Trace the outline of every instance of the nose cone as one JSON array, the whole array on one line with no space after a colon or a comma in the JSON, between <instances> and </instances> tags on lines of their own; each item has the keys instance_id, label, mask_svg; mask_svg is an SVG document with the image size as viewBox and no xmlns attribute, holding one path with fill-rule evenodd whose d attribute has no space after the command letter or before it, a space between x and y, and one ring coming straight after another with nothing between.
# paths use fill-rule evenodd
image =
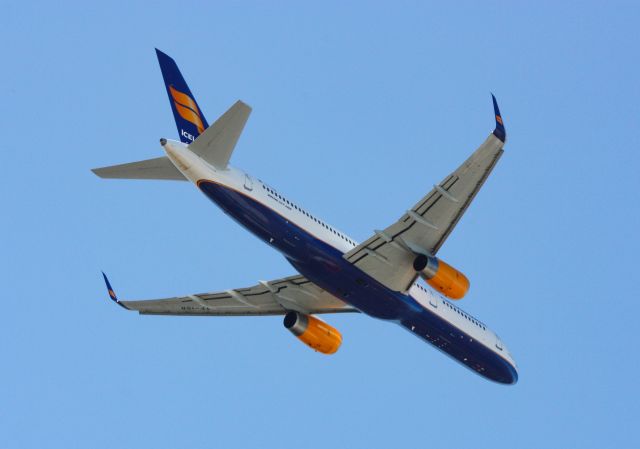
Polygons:
<instances>
[{"instance_id":1,"label":"nose cone","mask_svg":"<svg viewBox=\"0 0 640 449\"><path fill-rule=\"evenodd\" d=\"M518 379L518 374L516 366L504 358L496 354L494 354L492 362L486 368L486 370L478 373L494 382L506 385L513 385L517 383Z\"/></svg>"},{"instance_id":2,"label":"nose cone","mask_svg":"<svg viewBox=\"0 0 640 449\"><path fill-rule=\"evenodd\" d=\"M517 383L518 379L518 373L517 366L514 359L509 352L506 346L503 345L502 354L503 358L501 357L503 361L500 376L501 378L499 382L507 384L513 384Z\"/></svg>"},{"instance_id":3,"label":"nose cone","mask_svg":"<svg viewBox=\"0 0 640 449\"><path fill-rule=\"evenodd\" d=\"M512 385L517 383L518 379L518 374L516 366L511 364L511 363L506 362L504 372L501 380L500 381L501 383L508 384Z\"/></svg>"}]
</instances>

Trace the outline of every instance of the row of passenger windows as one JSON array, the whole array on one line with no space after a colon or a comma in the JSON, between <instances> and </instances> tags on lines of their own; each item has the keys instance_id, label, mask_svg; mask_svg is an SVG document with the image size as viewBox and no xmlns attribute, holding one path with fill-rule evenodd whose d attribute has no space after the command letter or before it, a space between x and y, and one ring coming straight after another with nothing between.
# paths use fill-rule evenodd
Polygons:
<instances>
[{"instance_id":1,"label":"row of passenger windows","mask_svg":"<svg viewBox=\"0 0 640 449\"><path fill-rule=\"evenodd\" d=\"M442 302L448 307L465 318L478 326L484 330L486 330L486 326L474 318L468 315L456 307L455 307L445 300ZM431 292L430 292L421 285L419 284L415 284L418 288L429 294L431 294Z\"/></svg>"},{"instance_id":2,"label":"row of passenger windows","mask_svg":"<svg viewBox=\"0 0 640 449\"><path fill-rule=\"evenodd\" d=\"M349 242L353 245L357 245L353 241L339 232L327 225L304 210L295 205L272 189L261 182L262 188L268 192L275 196L284 202L288 205L306 216L330 231L345 241Z\"/></svg>"},{"instance_id":3,"label":"row of passenger windows","mask_svg":"<svg viewBox=\"0 0 640 449\"><path fill-rule=\"evenodd\" d=\"M467 319L484 330L486 330L486 328L483 324L472 317L468 315L456 307L455 307L448 302L447 301L443 301L444 304L455 312Z\"/></svg>"}]
</instances>

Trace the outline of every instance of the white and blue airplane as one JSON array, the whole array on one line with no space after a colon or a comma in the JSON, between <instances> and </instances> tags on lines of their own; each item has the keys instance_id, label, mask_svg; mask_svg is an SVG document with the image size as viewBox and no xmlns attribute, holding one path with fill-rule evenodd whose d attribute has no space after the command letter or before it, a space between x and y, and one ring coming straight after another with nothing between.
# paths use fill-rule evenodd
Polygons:
<instances>
[{"instance_id":1,"label":"white and blue airplane","mask_svg":"<svg viewBox=\"0 0 640 449\"><path fill-rule=\"evenodd\" d=\"M110 298L125 309L151 315L238 316L283 315L285 327L312 349L325 354L337 352L343 338L336 329L318 318L317 314L357 312L396 323L485 378L504 384L515 384L518 378L517 367L506 346L492 330L445 298L462 299L469 287L469 281L463 274L437 257L437 253L491 172L503 152L506 134L499 109L494 96L495 129L467 160L409 209L394 223L359 243L286 198L275 189L241 170L228 165L230 158L251 111L250 107L239 100L210 127L172 57L156 51L181 141L159 139L166 156L148 160L95 169L94 173L103 178L145 179L190 181L229 216L282 254L300 274L260 283L251 287L161 299L134 301L120 301L103 273ZM420 286L419 279L424 280L431 288Z\"/></svg>"}]
</instances>

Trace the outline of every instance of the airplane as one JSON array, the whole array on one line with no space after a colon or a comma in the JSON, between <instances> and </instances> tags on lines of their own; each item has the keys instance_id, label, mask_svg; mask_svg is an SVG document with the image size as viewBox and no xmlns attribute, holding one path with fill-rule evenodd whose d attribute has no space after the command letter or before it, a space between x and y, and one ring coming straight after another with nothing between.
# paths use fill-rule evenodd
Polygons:
<instances>
[{"instance_id":1,"label":"airplane","mask_svg":"<svg viewBox=\"0 0 640 449\"><path fill-rule=\"evenodd\" d=\"M279 191L251 175L230 165L229 161L251 111L245 103L238 101L210 126L173 59L156 48L157 55L180 140L159 139L166 156L91 170L99 177L106 178L190 181L230 217L283 255L299 274L280 279L259 282L250 287L152 300L124 301L118 299L106 275L102 272L110 299L125 309L149 315L216 316L248 316L281 315L286 329L315 351L325 354L334 354L343 342L341 333L316 315L357 312L396 323L484 378L503 384L515 384L518 379L517 367L505 344L488 326L452 303L467 294L470 283L465 275L435 255L467 209L503 153L506 132L496 98L492 95L496 127L467 160L410 208L395 222L359 243L287 198ZM423 280L432 288L425 288L419 280Z\"/></svg>"}]
</instances>

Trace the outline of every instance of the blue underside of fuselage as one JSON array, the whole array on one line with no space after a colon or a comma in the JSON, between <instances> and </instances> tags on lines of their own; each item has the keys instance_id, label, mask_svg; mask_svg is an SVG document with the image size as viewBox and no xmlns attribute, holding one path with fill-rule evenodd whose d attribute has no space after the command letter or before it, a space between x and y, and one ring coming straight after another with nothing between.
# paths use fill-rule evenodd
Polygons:
<instances>
[{"instance_id":1,"label":"blue underside of fuselage","mask_svg":"<svg viewBox=\"0 0 640 449\"><path fill-rule=\"evenodd\" d=\"M443 319L418 304L412 297L390 290L345 260L342 252L307 232L268 207L237 191L210 181L199 181L198 186L211 200L217 204L231 217L261 239L280 251L301 274L325 290L370 316L395 322L484 377L500 383L512 384L517 381L517 372L509 362Z\"/></svg>"}]
</instances>

